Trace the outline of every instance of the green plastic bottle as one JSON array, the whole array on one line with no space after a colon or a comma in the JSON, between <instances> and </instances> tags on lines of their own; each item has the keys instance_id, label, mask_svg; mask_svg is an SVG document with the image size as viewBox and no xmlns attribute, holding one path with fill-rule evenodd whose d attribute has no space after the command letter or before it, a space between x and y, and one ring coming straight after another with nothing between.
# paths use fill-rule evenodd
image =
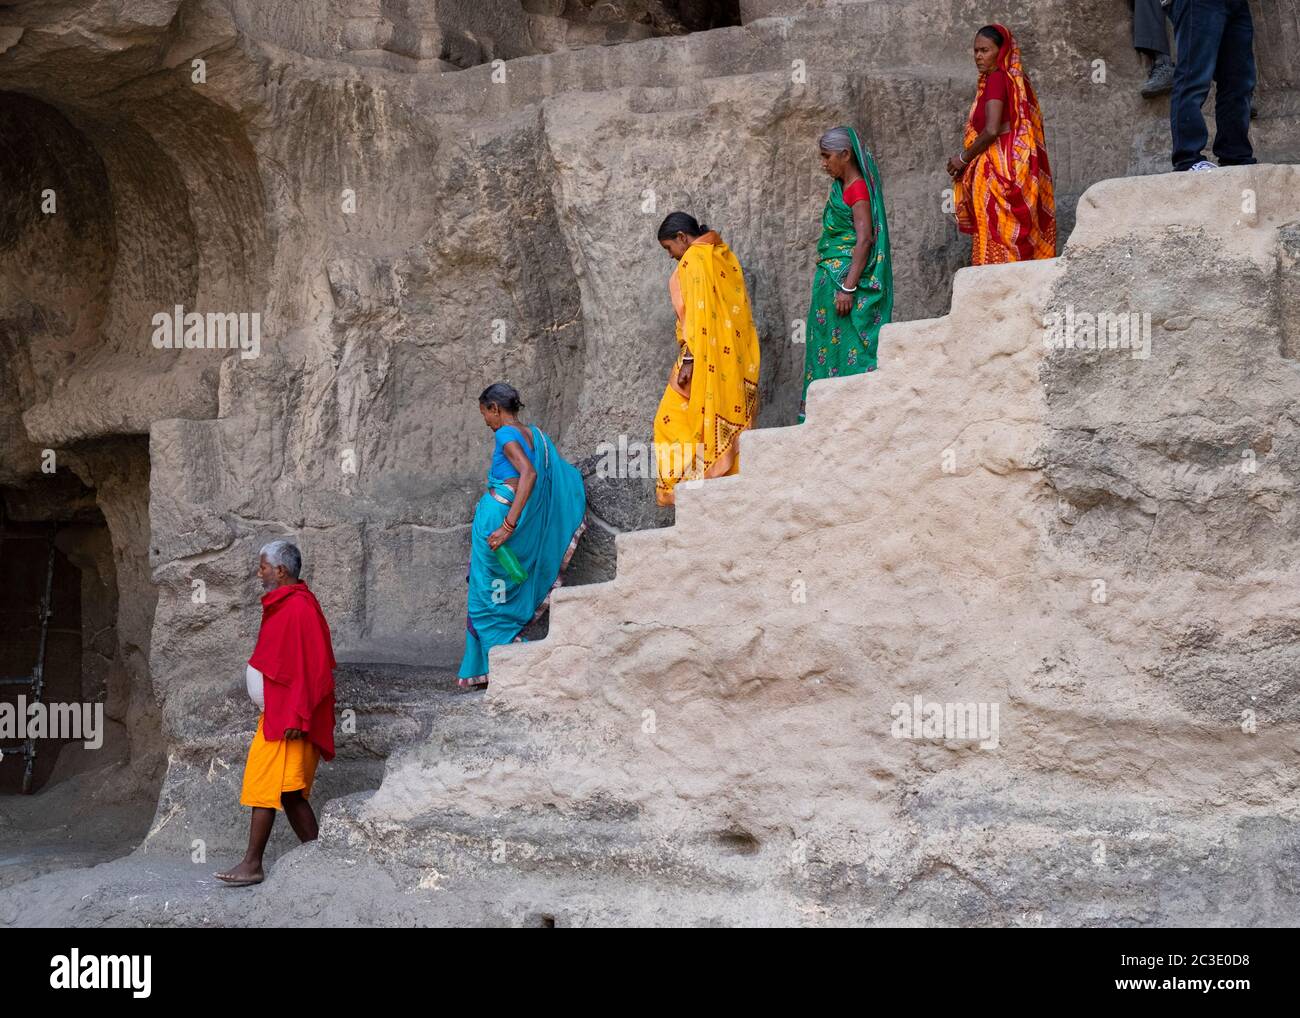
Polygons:
<instances>
[{"instance_id":1,"label":"green plastic bottle","mask_svg":"<svg viewBox=\"0 0 1300 1018\"><path fill-rule=\"evenodd\" d=\"M517 557L507 544L503 543L495 549L495 553L498 561L509 579L516 584L522 583L528 575Z\"/></svg>"}]
</instances>

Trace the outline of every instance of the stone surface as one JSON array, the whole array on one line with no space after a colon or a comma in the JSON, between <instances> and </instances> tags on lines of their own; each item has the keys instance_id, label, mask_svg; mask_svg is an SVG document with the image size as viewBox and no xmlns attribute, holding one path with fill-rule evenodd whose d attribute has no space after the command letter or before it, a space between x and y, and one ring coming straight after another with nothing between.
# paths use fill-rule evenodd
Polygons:
<instances>
[{"instance_id":1,"label":"stone surface","mask_svg":"<svg viewBox=\"0 0 1300 1018\"><path fill-rule=\"evenodd\" d=\"M1112 852L1129 837L1159 836L1175 847L1141 871L1155 881L1182 853L1226 845L1225 872L1240 875L1249 834L1261 868L1295 845L1266 781L1256 811L1212 811L1234 780L1253 780L1275 751L1264 725L1237 772L1211 777L1140 771L1143 722L1120 722L1116 711L1175 718L1170 753L1176 760L1218 753L1221 737L1195 724L1230 725L1245 672L1259 676L1257 711L1284 724L1291 712L1291 622L1286 618L1297 297L1295 191L1289 169L1190 180L1097 181L1165 169L1168 105L1136 94L1145 73L1128 40L1124 3L742 0L733 15L725 4L148 0L122 9L57 3L0 10L0 495L8 506L94 503L109 531L118 618L100 668L129 752L113 771L121 796L160 798L145 852L182 852L189 835L225 847L246 819L232 806L229 767L253 721L241 699L242 671L258 623L251 564L265 539L292 535L303 549L343 660L451 667L459 659L469 520L486 468L488 439L474 399L486 384L504 377L522 389L529 415L584 467L593 516L554 626L537 648L505 654L492 714L522 727L473 766L426 745L399 756L375 798L338 800L337 835L413 873L448 865L442 853L462 839L503 840L487 818L521 810L508 834L569 867L570 810L622 861L698 873L679 900L644 914L629 900L567 906L570 921L797 921L805 907L831 921L891 921L916 908L923 922L1012 921L979 865L1005 866L1007 886L1072 875L1069 902L1046 921L1099 921L1098 903L1117 899L1086 859L1076 875L1072 852L1097 830ZM745 474L685 495L675 528L642 479L598 477L599 450L646 440L672 352L669 265L652 232L675 208L696 212L724 234L744 264L763 345L762 432L747 438ZM1061 263L956 274L967 247L944 212L944 159L954 149L975 84L968 51L973 28L992 19L1014 25L1045 112L1069 257ZM807 432L783 430L795 417L802 350L790 332L803 319L825 182L815 163L815 141L835 123L858 123L885 173L901 325L884 333L881 362L890 370L814 396L826 408ZM999 756L862 739L867 721L909 687L1001 699L1022 713ZM1038 359L1016 330L1054 308L1128 297L1153 323L1152 359ZM1262 159L1300 160L1300 6L1287 0L1259 6L1260 117L1253 128ZM261 353L154 349L152 316L180 305L187 311L261 315ZM1006 826L1013 848L981 841L967 826L969 860L935 861L962 788L984 796L973 814ZM544 867L515 878L519 906L483 912L484 921L531 922L528 894L556 896L568 886ZM857 494L864 516L849 523L842 500L819 502L828 472ZM816 878L761 906L792 857ZM330 792L358 793L379 783L381 753ZM1191 918L1191 894L1136 919ZM856 902L848 888L887 873L891 890ZM954 450L955 475L936 475L935 435ZM1141 828L1146 799L1169 790L1171 805ZM497 868L462 868L477 889L499 884ZM1107 606L1077 601L1103 579L1115 599ZM640 734L641 710L662 718L659 742ZM533 681L504 662L540 653ZM1104 729L1124 751L1078 747ZM630 885L613 863L599 893ZM1009 629L1020 672L1001 670ZM716 897L716 878L739 889L732 905ZM58 454L57 478L41 472L44 449ZM528 814L548 795L561 819ZM1137 619L1110 632L1097 614ZM790 602L795 580L806 580L808 603ZM42 190L56 193L54 214L41 212ZM1231 473L1252 452L1257 472Z\"/></svg>"},{"instance_id":2,"label":"stone surface","mask_svg":"<svg viewBox=\"0 0 1300 1018\"><path fill-rule=\"evenodd\" d=\"M429 741L392 760L381 789L356 809L352 829L378 852L473 883L493 867L493 845L513 846L521 884L543 871L564 886L564 867L671 874L673 884L762 888L788 906L780 921L982 923L1273 924L1293 916L1297 753L1295 496L1300 459L1292 408L1300 391L1300 363L1285 355L1279 286L1288 268L1282 233L1300 212L1300 167L1265 167L1104 183L1085 194L1075 235L1061 260L960 272L949 317L887 327L881 372L816 385L807 425L746 435L744 472L682 494L675 528L619 536L616 579L560 592L546 641L493 652L492 721L514 732L487 761ZM1045 349L1046 321L1071 310L1150 315L1149 357L1124 349ZM998 706L997 739L896 737L895 709L922 701ZM608 902L612 921L703 921L707 916ZM1243 194L1258 196L1257 211L1242 215Z\"/></svg>"}]
</instances>

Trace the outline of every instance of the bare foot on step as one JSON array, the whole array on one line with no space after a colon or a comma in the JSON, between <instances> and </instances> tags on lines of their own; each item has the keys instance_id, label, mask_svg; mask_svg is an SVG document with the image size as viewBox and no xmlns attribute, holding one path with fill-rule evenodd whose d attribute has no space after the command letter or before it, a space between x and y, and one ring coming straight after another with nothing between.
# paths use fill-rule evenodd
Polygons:
<instances>
[{"instance_id":1,"label":"bare foot on step","mask_svg":"<svg viewBox=\"0 0 1300 1018\"><path fill-rule=\"evenodd\" d=\"M215 873L216 878L232 886L247 886L261 883L264 879L264 874L260 865L245 861L228 871Z\"/></svg>"}]
</instances>

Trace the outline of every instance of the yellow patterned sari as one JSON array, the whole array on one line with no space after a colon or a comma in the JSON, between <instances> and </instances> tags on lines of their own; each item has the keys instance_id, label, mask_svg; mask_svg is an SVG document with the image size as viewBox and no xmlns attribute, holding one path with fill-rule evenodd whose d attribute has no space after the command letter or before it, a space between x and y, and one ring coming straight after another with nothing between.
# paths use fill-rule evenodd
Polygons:
<instances>
[{"instance_id":1,"label":"yellow patterned sari","mask_svg":"<svg viewBox=\"0 0 1300 1018\"><path fill-rule=\"evenodd\" d=\"M754 424L757 411L760 350L743 276L738 260L716 232L709 230L688 247L668 285L677 315L679 354L653 424L657 472L656 492L659 504L671 504L677 482L736 473L739 467L738 434ZM693 375L685 394L674 385L686 358L694 357Z\"/></svg>"}]
</instances>

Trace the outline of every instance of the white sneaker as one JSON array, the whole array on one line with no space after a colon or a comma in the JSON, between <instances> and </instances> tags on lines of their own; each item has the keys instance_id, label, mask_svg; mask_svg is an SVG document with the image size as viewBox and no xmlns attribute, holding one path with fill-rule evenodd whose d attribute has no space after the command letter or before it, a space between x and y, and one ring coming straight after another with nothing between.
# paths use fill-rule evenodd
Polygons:
<instances>
[{"instance_id":1,"label":"white sneaker","mask_svg":"<svg viewBox=\"0 0 1300 1018\"><path fill-rule=\"evenodd\" d=\"M1191 172L1199 172L1216 170L1220 167L1209 161L1203 160L1196 163L1188 169Z\"/></svg>"}]
</instances>

